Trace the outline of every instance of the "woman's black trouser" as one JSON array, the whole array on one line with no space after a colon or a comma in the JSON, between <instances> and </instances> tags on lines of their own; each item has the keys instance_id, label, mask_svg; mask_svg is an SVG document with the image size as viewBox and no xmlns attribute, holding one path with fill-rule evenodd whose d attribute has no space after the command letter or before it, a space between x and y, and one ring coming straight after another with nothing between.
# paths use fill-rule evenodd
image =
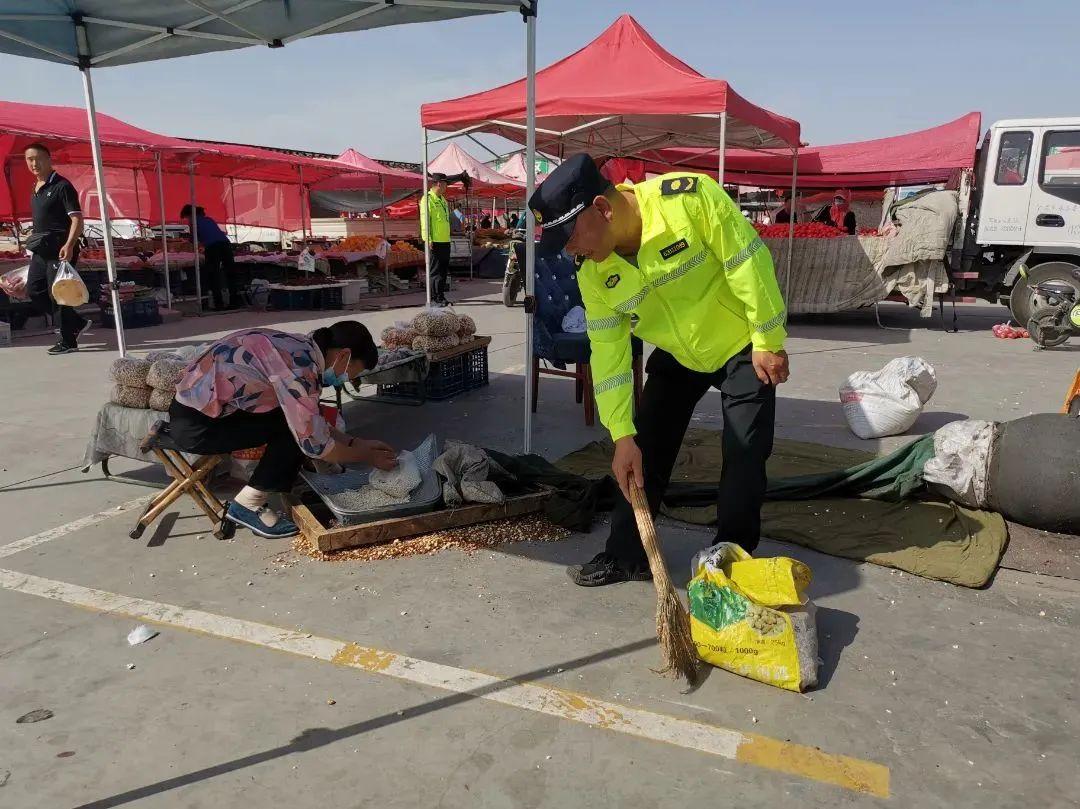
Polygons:
<instances>
[{"instance_id":1,"label":"woman's black trouser","mask_svg":"<svg viewBox=\"0 0 1080 809\"><path fill-rule=\"evenodd\" d=\"M199 454L224 454L239 450L266 446L263 456L256 466L249 480L249 486L264 492L287 492L291 490L305 456L298 445L280 408L264 413L252 413L237 411L219 418L210 417L194 409L174 401L170 408L170 436L183 451Z\"/></svg>"},{"instance_id":2,"label":"woman's black trouser","mask_svg":"<svg viewBox=\"0 0 1080 809\"><path fill-rule=\"evenodd\" d=\"M645 494L655 516L668 483L695 407L712 386L720 390L724 424L722 441L723 461L718 492L718 517L716 541L735 542L751 553L760 540L760 514L766 488L766 464L773 447L776 387L759 381L752 364L752 346L748 346L713 373L699 373L683 367L670 353L655 348L647 363L647 377L635 422L637 443L642 455ZM606 549L627 570L648 566L631 505L620 495L611 520L611 529Z\"/></svg>"}]
</instances>

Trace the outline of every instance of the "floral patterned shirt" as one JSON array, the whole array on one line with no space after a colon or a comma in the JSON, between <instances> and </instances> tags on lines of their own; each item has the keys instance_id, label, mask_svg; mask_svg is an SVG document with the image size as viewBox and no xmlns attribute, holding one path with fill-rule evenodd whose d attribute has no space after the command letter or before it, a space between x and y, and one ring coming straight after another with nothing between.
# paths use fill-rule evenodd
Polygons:
<instances>
[{"instance_id":1,"label":"floral patterned shirt","mask_svg":"<svg viewBox=\"0 0 1080 809\"><path fill-rule=\"evenodd\" d=\"M226 416L234 412L265 413L280 408L302 451L310 457L323 457L334 445L329 425L320 412L319 402L325 360L320 350L310 337L259 328L239 331L220 339L189 365L177 386L176 401L213 418Z\"/></svg>"}]
</instances>

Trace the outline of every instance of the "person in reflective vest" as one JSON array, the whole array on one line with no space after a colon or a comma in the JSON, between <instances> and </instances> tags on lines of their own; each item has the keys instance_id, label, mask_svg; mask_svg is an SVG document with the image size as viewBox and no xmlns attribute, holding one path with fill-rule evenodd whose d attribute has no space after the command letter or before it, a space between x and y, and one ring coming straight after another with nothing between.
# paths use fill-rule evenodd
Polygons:
<instances>
[{"instance_id":1,"label":"person in reflective vest","mask_svg":"<svg viewBox=\"0 0 1080 809\"><path fill-rule=\"evenodd\" d=\"M420 200L421 235L423 240L430 243L430 260L429 275L432 288L431 297L432 303L439 306L447 305L446 292L450 268L451 240L450 211L446 197L448 182L445 174L435 173L431 175L432 185L426 198Z\"/></svg>"},{"instance_id":2,"label":"person in reflective vest","mask_svg":"<svg viewBox=\"0 0 1080 809\"><path fill-rule=\"evenodd\" d=\"M528 202L542 231L539 252L547 256L563 250L583 260L578 277L587 318L595 396L601 420L615 443L612 470L624 496L615 510L605 552L567 571L576 584L591 586L651 578L629 500L629 486L643 487L654 515L667 485L695 406L711 388L718 388L723 414L723 468L719 472L717 541L733 541L752 553L760 538L760 512L766 486L765 466L773 445L776 387L789 379L788 357L784 351L786 310L768 250L738 208L713 178L699 174L668 174L634 185L613 185L601 176L591 156L582 153L565 160L540 186ZM630 332L655 347L646 365L647 377L638 412L634 413Z\"/></svg>"}]
</instances>

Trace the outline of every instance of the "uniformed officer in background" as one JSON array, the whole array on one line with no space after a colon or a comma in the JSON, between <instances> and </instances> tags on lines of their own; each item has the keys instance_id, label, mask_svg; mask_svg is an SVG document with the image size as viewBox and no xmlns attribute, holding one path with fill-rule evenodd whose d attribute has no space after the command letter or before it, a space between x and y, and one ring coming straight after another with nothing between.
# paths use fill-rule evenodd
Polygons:
<instances>
[{"instance_id":1,"label":"uniformed officer in background","mask_svg":"<svg viewBox=\"0 0 1080 809\"><path fill-rule=\"evenodd\" d=\"M430 261L429 272L431 288L431 302L437 306L446 306L448 302L445 296L450 269L451 247L451 232L449 206L446 197L448 185L447 175L440 173L430 174L432 184L427 196L420 203L421 235L423 240L430 243Z\"/></svg>"},{"instance_id":2,"label":"uniformed officer in background","mask_svg":"<svg viewBox=\"0 0 1080 809\"><path fill-rule=\"evenodd\" d=\"M752 553L760 538L760 511L766 487L766 463L773 446L776 386L789 378L788 358L784 350L786 311L767 248L730 198L712 178L698 174L668 174L634 185L611 186L588 154L578 154L561 163L528 201L542 230L539 252L547 256L563 250L584 260L577 275L586 311L595 394L601 419L616 444L612 469L624 497L615 510L606 549L587 563L571 567L568 574L580 586L596 586L651 577L628 497L630 485L643 487L654 515L667 485L695 405L712 386L720 390L723 415L723 466L719 482L717 541L733 541ZM638 411L634 416L630 337L633 317L633 333L655 347L646 366L648 375Z\"/></svg>"}]
</instances>

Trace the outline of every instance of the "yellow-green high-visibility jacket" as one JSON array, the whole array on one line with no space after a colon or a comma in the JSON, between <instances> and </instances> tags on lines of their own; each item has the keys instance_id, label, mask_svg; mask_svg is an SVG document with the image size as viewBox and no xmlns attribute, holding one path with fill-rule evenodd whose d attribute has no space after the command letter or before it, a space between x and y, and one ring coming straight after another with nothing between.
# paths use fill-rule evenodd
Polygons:
<instances>
[{"instance_id":1,"label":"yellow-green high-visibility jacket","mask_svg":"<svg viewBox=\"0 0 1080 809\"><path fill-rule=\"evenodd\" d=\"M713 178L697 174L667 174L633 186L619 185L620 190L634 190L642 218L641 244L635 264L614 253L602 262L586 260L577 274L587 317L595 395L601 419L614 440L637 433L633 423L631 353L631 315L638 317L634 335L668 352L686 368L704 373L719 370L730 358L752 343L755 350L780 351L784 345L786 311L769 252L748 220Z\"/></svg>"},{"instance_id":2,"label":"yellow-green high-visibility jacket","mask_svg":"<svg viewBox=\"0 0 1080 809\"><path fill-rule=\"evenodd\" d=\"M428 205L421 197L419 206L420 210L421 230L422 240L426 241L450 243L451 239L450 232L449 207L446 199L437 195L432 188L428 193L427 198L430 206L431 228L431 239L428 235Z\"/></svg>"}]
</instances>

